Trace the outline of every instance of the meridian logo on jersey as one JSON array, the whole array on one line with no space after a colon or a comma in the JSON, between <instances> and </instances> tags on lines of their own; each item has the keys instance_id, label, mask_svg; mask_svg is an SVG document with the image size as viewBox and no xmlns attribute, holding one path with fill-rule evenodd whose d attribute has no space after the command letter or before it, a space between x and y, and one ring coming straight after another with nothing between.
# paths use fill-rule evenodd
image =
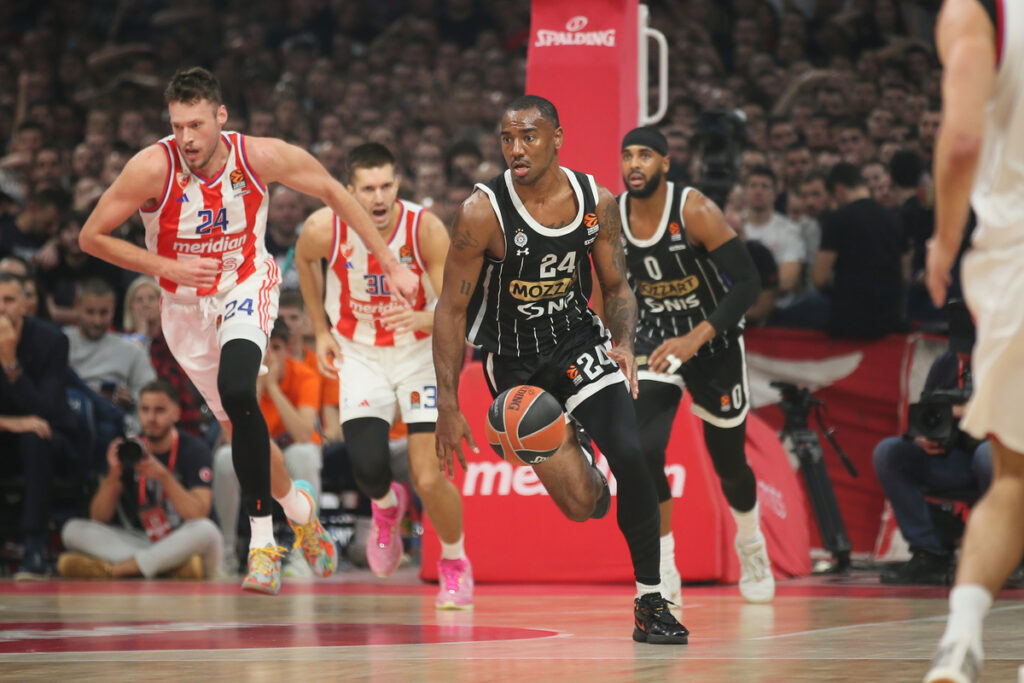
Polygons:
<instances>
[{"instance_id":1,"label":"meridian logo on jersey","mask_svg":"<svg viewBox=\"0 0 1024 683\"><path fill-rule=\"evenodd\" d=\"M643 296L648 296L660 299L677 296L683 296L697 289L699 285L699 279L693 274L682 279L662 282L657 282L639 281L637 289L638 293Z\"/></svg>"},{"instance_id":2,"label":"meridian logo on jersey","mask_svg":"<svg viewBox=\"0 0 1024 683\"><path fill-rule=\"evenodd\" d=\"M185 254L217 254L241 249L245 243L247 238L246 234L224 235L212 240L178 240L174 242L172 248L174 252Z\"/></svg>"}]
</instances>

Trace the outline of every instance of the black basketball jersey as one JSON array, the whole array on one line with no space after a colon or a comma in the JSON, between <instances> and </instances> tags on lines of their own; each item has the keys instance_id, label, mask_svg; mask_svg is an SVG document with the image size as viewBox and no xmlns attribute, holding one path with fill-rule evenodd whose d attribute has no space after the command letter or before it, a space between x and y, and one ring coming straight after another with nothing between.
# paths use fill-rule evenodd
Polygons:
<instances>
[{"instance_id":1,"label":"black basketball jersey","mask_svg":"<svg viewBox=\"0 0 1024 683\"><path fill-rule=\"evenodd\" d=\"M585 326L596 327L605 335L601 322L588 306L592 286L590 251L600 229L596 209L598 199L597 186L592 176L563 168L576 195L578 210L574 219L565 227L554 229L543 226L530 216L515 190L510 170L476 187L487 195L498 218L505 240L505 257L501 260L486 257L467 311L467 340L499 356L547 355L562 341Z\"/></svg>"},{"instance_id":2,"label":"black basketball jersey","mask_svg":"<svg viewBox=\"0 0 1024 683\"><path fill-rule=\"evenodd\" d=\"M637 239L629 227L629 192L618 196L629 280L637 298L639 314L637 339L655 345L666 338L684 335L708 317L728 290L729 286L704 248L694 245L688 240L683 215L683 208L690 189L668 182L666 204L655 232L649 239ZM743 324L742 320L737 327L715 337L700 351L707 353L726 346Z\"/></svg>"}]
</instances>

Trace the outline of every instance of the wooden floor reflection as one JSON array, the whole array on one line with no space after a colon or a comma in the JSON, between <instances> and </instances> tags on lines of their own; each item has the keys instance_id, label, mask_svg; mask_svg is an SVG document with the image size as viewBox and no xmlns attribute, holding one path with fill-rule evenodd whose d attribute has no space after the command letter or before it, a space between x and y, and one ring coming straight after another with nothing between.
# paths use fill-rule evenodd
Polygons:
<instances>
[{"instance_id":1,"label":"wooden floor reflection","mask_svg":"<svg viewBox=\"0 0 1024 683\"><path fill-rule=\"evenodd\" d=\"M742 682L813 681L920 681L943 626L947 603L944 589L880 587L874 575L861 573L840 581L816 578L781 583L773 605L746 605L733 587L686 587L684 622L693 632L688 646L653 646L631 641L631 595L627 586L478 585L475 611L458 613L436 612L433 607L434 586L420 584L412 572L405 570L383 582L359 571L322 581L289 580L279 597L244 594L233 581L202 584L165 582L99 583L56 581L34 584L0 583L0 679L7 681L357 681L664 681L668 680ZM1020 660L1024 590L1003 592L986 624L986 664L982 681L1015 681Z\"/></svg>"}]
</instances>

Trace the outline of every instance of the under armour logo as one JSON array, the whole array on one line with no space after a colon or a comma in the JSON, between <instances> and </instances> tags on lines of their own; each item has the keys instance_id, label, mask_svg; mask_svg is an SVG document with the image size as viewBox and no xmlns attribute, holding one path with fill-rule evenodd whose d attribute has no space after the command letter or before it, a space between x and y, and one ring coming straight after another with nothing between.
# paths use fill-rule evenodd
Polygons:
<instances>
[{"instance_id":1,"label":"under armour logo","mask_svg":"<svg viewBox=\"0 0 1024 683\"><path fill-rule=\"evenodd\" d=\"M517 249L516 254L518 256L529 255L531 249L527 248L522 248L524 249Z\"/></svg>"},{"instance_id":2,"label":"under armour logo","mask_svg":"<svg viewBox=\"0 0 1024 683\"><path fill-rule=\"evenodd\" d=\"M176 201L176 203L179 203L188 202L189 200L186 193L185 195L184 192L181 197L179 197Z\"/></svg>"}]
</instances>

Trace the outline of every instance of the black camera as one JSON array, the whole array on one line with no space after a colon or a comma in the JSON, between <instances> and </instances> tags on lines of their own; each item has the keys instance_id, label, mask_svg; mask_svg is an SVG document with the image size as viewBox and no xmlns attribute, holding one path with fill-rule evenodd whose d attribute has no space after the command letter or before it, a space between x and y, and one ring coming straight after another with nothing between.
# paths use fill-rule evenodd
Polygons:
<instances>
[{"instance_id":1,"label":"black camera","mask_svg":"<svg viewBox=\"0 0 1024 683\"><path fill-rule=\"evenodd\" d=\"M954 406L966 404L972 392L968 380L964 386L952 389L935 390L916 403L910 405L908 409L908 425L906 433L907 438L920 437L939 444L947 450L956 444L959 434L957 419L953 414Z\"/></svg>"},{"instance_id":2,"label":"black camera","mask_svg":"<svg viewBox=\"0 0 1024 683\"><path fill-rule=\"evenodd\" d=\"M746 116L740 111L715 107L702 112L695 125L694 144L699 151L704 165L704 170L699 189L719 206L724 207L729 193L738 175L739 154L746 139Z\"/></svg>"},{"instance_id":3,"label":"black camera","mask_svg":"<svg viewBox=\"0 0 1024 683\"><path fill-rule=\"evenodd\" d=\"M133 468L139 464L145 456L147 450L145 445L140 439L132 437L126 437L117 447L117 457L124 468Z\"/></svg>"}]
</instances>

